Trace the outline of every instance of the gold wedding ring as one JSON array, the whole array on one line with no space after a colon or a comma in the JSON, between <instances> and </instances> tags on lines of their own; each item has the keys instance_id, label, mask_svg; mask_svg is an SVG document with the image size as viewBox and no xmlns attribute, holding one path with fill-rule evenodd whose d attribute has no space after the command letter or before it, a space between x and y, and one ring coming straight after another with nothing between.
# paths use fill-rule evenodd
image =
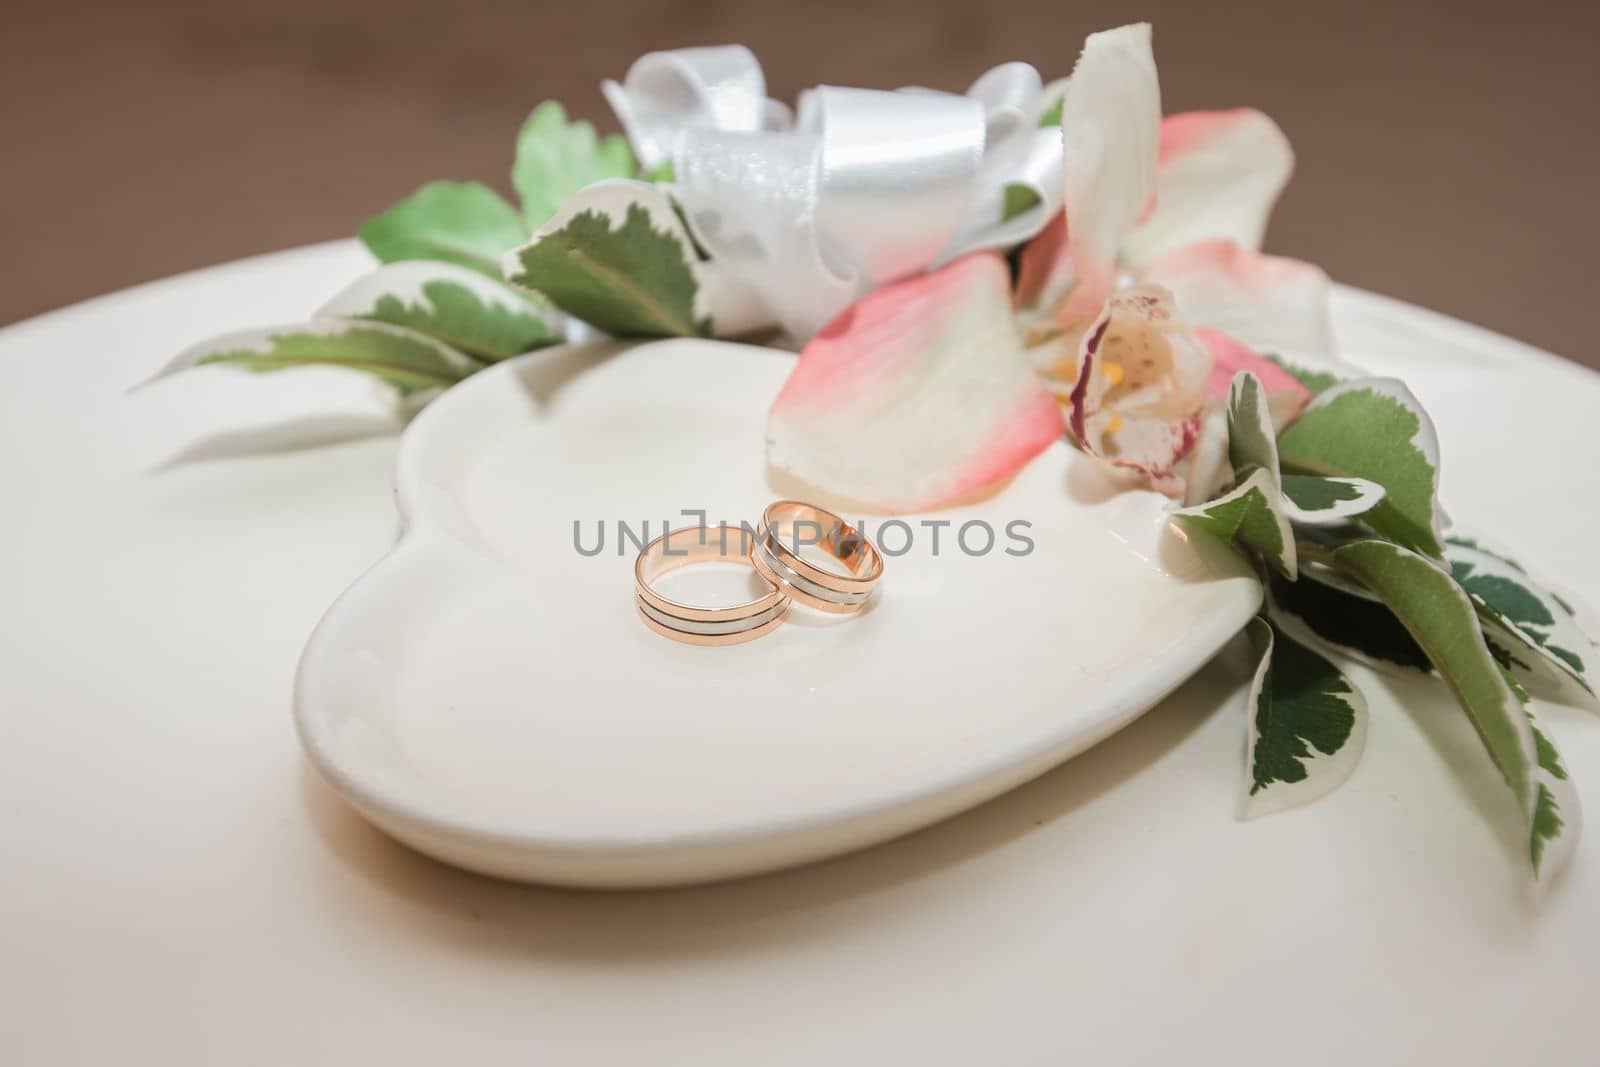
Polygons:
<instances>
[{"instance_id":1,"label":"gold wedding ring","mask_svg":"<svg viewBox=\"0 0 1600 1067\"><path fill-rule=\"evenodd\" d=\"M863 534L830 511L800 501L786 500L768 506L750 556L754 567L781 592L807 606L826 612L843 614L861 611L885 569L880 553ZM809 544L819 547L843 567L843 573L817 566L799 556L799 549Z\"/></svg>"},{"instance_id":2,"label":"gold wedding ring","mask_svg":"<svg viewBox=\"0 0 1600 1067\"><path fill-rule=\"evenodd\" d=\"M774 586L767 594L746 603L716 609L682 604L662 596L652 588L654 581L684 566L713 562L731 562L754 566L750 554L755 536L750 530L726 524L714 526L686 527L668 532L650 543L640 554L635 564L636 608L645 624L661 635L684 643L700 645L725 645L741 643L765 635L780 626L791 603L788 594Z\"/></svg>"}]
</instances>

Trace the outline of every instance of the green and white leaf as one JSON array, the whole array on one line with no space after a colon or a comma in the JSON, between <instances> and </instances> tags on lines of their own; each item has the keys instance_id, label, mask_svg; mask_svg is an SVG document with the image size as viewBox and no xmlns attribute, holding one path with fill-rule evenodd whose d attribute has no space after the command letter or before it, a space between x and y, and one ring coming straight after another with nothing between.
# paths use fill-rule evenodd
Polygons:
<instances>
[{"instance_id":1,"label":"green and white leaf","mask_svg":"<svg viewBox=\"0 0 1600 1067\"><path fill-rule=\"evenodd\" d=\"M1569 611L1550 593L1534 581L1517 563L1502 555L1489 551L1470 539L1451 536L1446 539L1445 556L1456 582L1465 590L1480 614L1500 625L1527 654L1516 658L1530 687L1555 699L1565 699L1564 687L1551 688L1546 684L1552 671L1582 688L1585 704L1598 707L1590 671L1596 659L1596 649Z\"/></svg>"},{"instance_id":2,"label":"green and white leaf","mask_svg":"<svg viewBox=\"0 0 1600 1067\"><path fill-rule=\"evenodd\" d=\"M1276 577L1268 583L1267 610L1273 623L1300 643L1325 648L1384 672L1399 675L1432 674L1432 666L1424 652L1393 612L1382 602L1347 576L1331 574L1319 565L1303 559L1298 580L1292 583Z\"/></svg>"},{"instance_id":3,"label":"green and white leaf","mask_svg":"<svg viewBox=\"0 0 1600 1067\"><path fill-rule=\"evenodd\" d=\"M1359 478L1382 487L1386 496L1360 518L1362 523L1385 538L1437 558L1442 556L1442 513L1437 502L1439 450L1432 422L1406 386L1394 378L1364 378L1336 385L1322 392L1300 417L1277 437L1278 451L1285 473L1337 478Z\"/></svg>"},{"instance_id":4,"label":"green and white leaf","mask_svg":"<svg viewBox=\"0 0 1600 1067\"><path fill-rule=\"evenodd\" d=\"M1273 813L1315 801L1343 784L1353 772L1364 745L1367 726L1367 706L1364 697L1342 673L1325 658L1276 631L1272 624L1258 616L1247 627L1260 659L1250 691L1247 754L1248 776L1239 811L1242 819Z\"/></svg>"},{"instance_id":5,"label":"green and white leaf","mask_svg":"<svg viewBox=\"0 0 1600 1067\"><path fill-rule=\"evenodd\" d=\"M1293 524L1335 527L1372 509L1383 497L1383 488L1363 479L1281 474L1270 398L1256 374L1242 371L1236 374L1230 386L1228 406L1228 441L1229 461L1237 478L1257 469L1270 471L1282 492L1279 506Z\"/></svg>"},{"instance_id":6,"label":"green and white leaf","mask_svg":"<svg viewBox=\"0 0 1600 1067\"><path fill-rule=\"evenodd\" d=\"M526 241L528 231L516 210L490 188L478 182L435 181L421 187L416 193L362 224L358 231L359 238L382 263L422 259L454 263L499 280L502 254Z\"/></svg>"},{"instance_id":7,"label":"green and white leaf","mask_svg":"<svg viewBox=\"0 0 1600 1067\"><path fill-rule=\"evenodd\" d=\"M1544 884L1571 859L1582 830L1581 804L1574 784L1549 734L1535 716L1525 693L1519 693L1523 700L1537 755L1533 813L1530 823L1530 858L1537 876Z\"/></svg>"},{"instance_id":8,"label":"green and white leaf","mask_svg":"<svg viewBox=\"0 0 1600 1067\"><path fill-rule=\"evenodd\" d=\"M523 218L529 230L536 230L548 222L575 192L598 181L636 177L638 169L626 139L618 134L599 139L591 123L583 121L570 122L560 103L548 100L534 109L519 131L511 181L522 201Z\"/></svg>"},{"instance_id":9,"label":"green and white leaf","mask_svg":"<svg viewBox=\"0 0 1600 1067\"><path fill-rule=\"evenodd\" d=\"M1561 833L1557 800L1541 776L1553 774L1541 766L1541 752L1519 688L1493 655L1484 638L1475 607L1466 592L1434 562L1416 552L1385 541L1365 539L1333 550L1334 564L1360 580L1384 600L1421 647L1471 719L1487 751L1507 783L1529 827L1530 840L1547 844L1533 848L1536 871L1542 878L1553 871L1547 843Z\"/></svg>"},{"instance_id":10,"label":"green and white leaf","mask_svg":"<svg viewBox=\"0 0 1600 1067\"><path fill-rule=\"evenodd\" d=\"M465 268L437 261L403 261L378 268L354 281L319 310L320 317L377 321L418 331L488 364L561 341L564 331L563 316L537 298Z\"/></svg>"},{"instance_id":11,"label":"green and white leaf","mask_svg":"<svg viewBox=\"0 0 1600 1067\"><path fill-rule=\"evenodd\" d=\"M1180 510L1177 514L1210 519L1201 525L1217 535L1238 539L1261 552L1279 572L1293 579L1297 566L1291 523L1335 527L1372 508L1382 497L1382 488L1363 480L1296 475L1285 479L1280 473L1274 425L1267 392L1257 376L1243 370L1235 375L1229 390L1225 434L1228 465L1234 473L1235 487L1216 499ZM1200 446L1207 445L1207 433L1204 427L1191 473L1203 475L1210 467ZM1278 530L1290 531L1281 537Z\"/></svg>"},{"instance_id":12,"label":"green and white leaf","mask_svg":"<svg viewBox=\"0 0 1600 1067\"><path fill-rule=\"evenodd\" d=\"M1225 494L1204 504L1178 509L1174 513L1188 524L1224 540L1237 541L1259 553L1275 570L1292 580L1296 576L1297 568L1293 531L1279 504L1278 486L1269 471L1257 468L1241 483Z\"/></svg>"},{"instance_id":13,"label":"green and white leaf","mask_svg":"<svg viewBox=\"0 0 1600 1067\"><path fill-rule=\"evenodd\" d=\"M1290 474L1280 477L1280 485L1284 498L1284 509L1292 523L1303 526L1339 526L1368 513L1384 499L1385 492L1382 486L1362 478L1334 478Z\"/></svg>"},{"instance_id":14,"label":"green and white leaf","mask_svg":"<svg viewBox=\"0 0 1600 1067\"><path fill-rule=\"evenodd\" d=\"M1236 373L1230 384L1228 403L1228 451L1230 463L1236 475L1242 478L1251 470L1258 469L1269 471L1275 483L1281 475L1275 434L1266 391L1256 374L1246 371Z\"/></svg>"},{"instance_id":15,"label":"green and white leaf","mask_svg":"<svg viewBox=\"0 0 1600 1067\"><path fill-rule=\"evenodd\" d=\"M581 190L526 244L503 257L504 276L517 286L536 291L569 314L614 336L691 336L708 334L712 325L699 275L700 264L691 240L665 192L655 186L637 181L603 181Z\"/></svg>"},{"instance_id":16,"label":"green and white leaf","mask_svg":"<svg viewBox=\"0 0 1600 1067\"><path fill-rule=\"evenodd\" d=\"M294 325L229 333L190 347L171 360L151 381L203 366L229 366L261 374L315 366L340 368L365 373L407 397L443 390L483 368L483 364L421 333L387 324L326 319Z\"/></svg>"}]
</instances>

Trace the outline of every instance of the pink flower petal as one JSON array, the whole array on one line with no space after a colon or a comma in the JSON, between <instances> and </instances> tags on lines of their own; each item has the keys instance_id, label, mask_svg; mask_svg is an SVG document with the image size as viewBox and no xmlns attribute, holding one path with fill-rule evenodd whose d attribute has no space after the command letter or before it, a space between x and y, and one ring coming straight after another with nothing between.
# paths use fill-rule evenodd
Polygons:
<instances>
[{"instance_id":1,"label":"pink flower petal","mask_svg":"<svg viewBox=\"0 0 1600 1067\"><path fill-rule=\"evenodd\" d=\"M1118 250L1156 194L1155 182L1160 124L1160 95L1148 24L1141 23L1090 35L1074 68L1063 103L1064 167L1064 207L1067 224L1067 248L1079 281L1067 297L1066 314L1088 317L1097 314L1116 281Z\"/></svg>"},{"instance_id":2,"label":"pink flower petal","mask_svg":"<svg viewBox=\"0 0 1600 1067\"><path fill-rule=\"evenodd\" d=\"M1258 249L1273 206L1292 173L1295 158L1287 138L1269 117L1253 109L1180 113L1163 119L1160 130L1160 157L1156 180L1157 210L1122 244L1123 264L1137 272L1164 253L1204 240L1227 239L1247 249Z\"/></svg>"},{"instance_id":3,"label":"pink flower petal","mask_svg":"<svg viewBox=\"0 0 1600 1067\"><path fill-rule=\"evenodd\" d=\"M1301 261L1257 253L1225 240L1212 240L1190 245L1160 257L1142 275L1144 280L1166 287L1174 295L1178 314L1188 323L1221 331L1259 353L1275 354L1326 366L1337 363L1329 305L1331 282L1321 269Z\"/></svg>"},{"instance_id":4,"label":"pink flower petal","mask_svg":"<svg viewBox=\"0 0 1600 1067\"><path fill-rule=\"evenodd\" d=\"M1174 318L1171 294L1157 286L1137 285L1113 294L1085 335L1080 347L1077 379L1070 398L1069 426L1085 451L1112 464L1144 473L1156 489L1174 496L1182 495L1184 482L1172 469L1199 439L1212 363L1211 349L1188 328Z\"/></svg>"},{"instance_id":5,"label":"pink flower petal","mask_svg":"<svg viewBox=\"0 0 1600 1067\"><path fill-rule=\"evenodd\" d=\"M1012 316L1008 271L997 255L980 253L966 256L937 271L877 289L832 322L808 344L768 416L767 437L769 463L843 502L889 511L924 511L1002 482L1063 434L1060 405L1042 386L1023 351Z\"/></svg>"}]
</instances>

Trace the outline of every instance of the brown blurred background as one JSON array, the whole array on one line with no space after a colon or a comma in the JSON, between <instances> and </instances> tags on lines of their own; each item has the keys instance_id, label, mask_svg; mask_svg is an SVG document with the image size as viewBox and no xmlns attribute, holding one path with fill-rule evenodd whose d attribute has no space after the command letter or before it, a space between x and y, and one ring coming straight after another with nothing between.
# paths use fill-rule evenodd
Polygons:
<instances>
[{"instance_id":1,"label":"brown blurred background","mask_svg":"<svg viewBox=\"0 0 1600 1067\"><path fill-rule=\"evenodd\" d=\"M1600 8L1576 2L1237 2L1060 0L784 3L605 0L484 4L369 0L67 2L9 10L0 40L0 101L5 117L0 322L8 322L133 283L242 256L348 235L360 221L431 177L484 178L503 188L516 126L535 102L554 96L609 129L615 125L596 88L601 76L621 76L637 53L662 47L744 41L764 60L772 94L789 99L806 84L923 85L960 90L990 64L1025 58L1051 78L1068 72L1085 32L1143 18L1153 20L1166 110L1254 104L1276 117L1296 145L1300 167L1269 234L1268 248L1320 262L1339 280L1431 306L1600 367L1587 312L1597 225L1595 105L1600 104Z\"/></svg>"}]
</instances>

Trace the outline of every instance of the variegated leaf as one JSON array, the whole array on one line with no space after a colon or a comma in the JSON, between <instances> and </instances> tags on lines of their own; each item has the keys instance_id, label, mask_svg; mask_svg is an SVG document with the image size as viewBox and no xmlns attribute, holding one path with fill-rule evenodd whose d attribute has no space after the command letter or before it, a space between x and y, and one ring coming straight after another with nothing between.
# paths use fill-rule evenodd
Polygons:
<instances>
[{"instance_id":1,"label":"variegated leaf","mask_svg":"<svg viewBox=\"0 0 1600 1067\"><path fill-rule=\"evenodd\" d=\"M1534 805L1530 828L1530 858L1540 881L1546 881L1570 859L1582 830L1581 805L1576 788L1548 732L1537 719L1525 694L1518 691L1523 698L1537 754Z\"/></svg>"},{"instance_id":2,"label":"variegated leaf","mask_svg":"<svg viewBox=\"0 0 1600 1067\"><path fill-rule=\"evenodd\" d=\"M1240 809L1241 818L1272 813L1311 802L1332 791L1348 779L1360 757L1366 735L1367 709L1364 697L1340 671L1326 659L1280 633L1264 618L1253 618L1248 631L1261 658L1250 689L1247 757L1249 774Z\"/></svg>"},{"instance_id":3,"label":"variegated leaf","mask_svg":"<svg viewBox=\"0 0 1600 1067\"><path fill-rule=\"evenodd\" d=\"M1268 613L1275 625L1298 641L1337 652L1381 671L1397 674L1433 673L1428 657L1391 610L1347 576L1311 562L1301 566L1298 580L1292 583L1275 577L1268 584Z\"/></svg>"},{"instance_id":4,"label":"variegated leaf","mask_svg":"<svg viewBox=\"0 0 1600 1067\"><path fill-rule=\"evenodd\" d=\"M1518 647L1510 650L1515 658L1514 672L1520 667L1531 689L1562 700L1565 687L1552 688L1546 684L1551 670L1581 687L1589 705L1596 706L1595 689L1589 673L1597 651L1571 615L1552 594L1541 587L1514 561L1486 549L1471 539L1453 536L1446 539L1446 558L1453 576L1471 598L1479 613L1498 624ZM1527 655L1515 656L1517 649L1525 650Z\"/></svg>"},{"instance_id":5,"label":"variegated leaf","mask_svg":"<svg viewBox=\"0 0 1600 1067\"><path fill-rule=\"evenodd\" d=\"M1228 406L1228 447L1230 463L1238 477L1242 477L1252 469L1268 470L1276 483L1280 472L1275 433L1265 387L1256 375L1247 371L1242 371L1234 375L1229 389Z\"/></svg>"},{"instance_id":6,"label":"variegated leaf","mask_svg":"<svg viewBox=\"0 0 1600 1067\"><path fill-rule=\"evenodd\" d=\"M255 372L274 372L309 366L328 366L364 372L406 396L450 386L483 368L483 364L425 335L404 328L375 322L353 322L328 319L281 327L238 331L203 342L183 351L154 376L153 381L199 366L227 365Z\"/></svg>"},{"instance_id":7,"label":"variegated leaf","mask_svg":"<svg viewBox=\"0 0 1600 1067\"><path fill-rule=\"evenodd\" d=\"M1319 526L1339 525L1372 509L1384 496L1382 487L1363 479L1281 474L1269 394L1257 374L1243 371L1236 373L1229 388L1228 419L1228 457L1237 478L1255 469L1270 470L1282 493L1280 506L1291 522Z\"/></svg>"},{"instance_id":8,"label":"variegated leaf","mask_svg":"<svg viewBox=\"0 0 1600 1067\"><path fill-rule=\"evenodd\" d=\"M1308 526L1339 526L1369 512L1383 500L1385 492L1381 485L1359 478L1335 478L1290 474L1281 476L1280 485L1284 498L1284 508L1293 524Z\"/></svg>"},{"instance_id":9,"label":"variegated leaf","mask_svg":"<svg viewBox=\"0 0 1600 1067\"><path fill-rule=\"evenodd\" d=\"M555 343L562 339L563 325L560 314L502 283L465 268L437 261L406 261L387 265L357 279L321 308L318 316L382 322L418 331L488 364Z\"/></svg>"},{"instance_id":10,"label":"variegated leaf","mask_svg":"<svg viewBox=\"0 0 1600 1067\"><path fill-rule=\"evenodd\" d=\"M1572 812L1562 813L1561 800L1550 782L1564 780L1547 768L1560 766L1547 739L1540 744L1518 686L1488 648L1472 600L1453 578L1425 556L1386 541L1364 540L1333 549L1332 563L1361 581L1384 601L1406 627L1474 723L1480 739L1511 790L1526 821L1535 873L1542 880L1550 877L1570 852L1569 848L1552 849Z\"/></svg>"},{"instance_id":11,"label":"variegated leaf","mask_svg":"<svg viewBox=\"0 0 1600 1067\"><path fill-rule=\"evenodd\" d=\"M1338 478L1360 478L1382 487L1386 496L1361 517L1361 522L1383 537L1436 558L1442 556L1441 511L1437 502L1439 450L1432 422L1405 385L1395 379L1365 377L1326 389L1277 439L1278 453L1286 473Z\"/></svg>"},{"instance_id":12,"label":"variegated leaf","mask_svg":"<svg viewBox=\"0 0 1600 1067\"><path fill-rule=\"evenodd\" d=\"M1280 504L1278 487L1270 471L1256 468L1244 481L1225 494L1204 504L1175 510L1174 514L1190 525L1225 540L1235 540L1259 553L1274 569L1292 581L1298 572L1293 532Z\"/></svg>"},{"instance_id":13,"label":"variegated leaf","mask_svg":"<svg viewBox=\"0 0 1600 1067\"><path fill-rule=\"evenodd\" d=\"M574 194L529 243L507 254L502 265L506 278L515 285L538 292L569 314L614 336L692 336L709 334L711 324L698 274L698 260L693 243L664 191L645 182L602 180Z\"/></svg>"}]
</instances>

